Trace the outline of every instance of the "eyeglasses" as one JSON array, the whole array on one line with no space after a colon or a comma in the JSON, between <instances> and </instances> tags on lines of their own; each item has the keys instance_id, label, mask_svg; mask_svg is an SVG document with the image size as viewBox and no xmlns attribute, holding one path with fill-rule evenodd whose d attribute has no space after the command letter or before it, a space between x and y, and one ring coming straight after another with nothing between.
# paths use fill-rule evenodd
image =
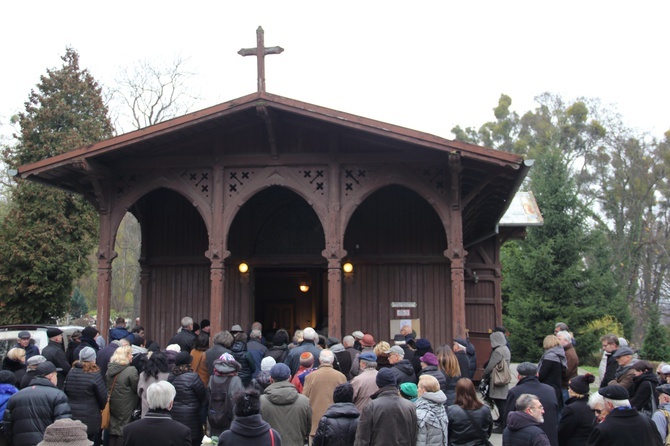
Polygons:
<instances>
[{"instance_id":1,"label":"eyeglasses","mask_svg":"<svg viewBox=\"0 0 670 446\"><path fill-rule=\"evenodd\" d=\"M592 410L596 415L600 415L602 411L601 409L592 409Z\"/></svg>"}]
</instances>

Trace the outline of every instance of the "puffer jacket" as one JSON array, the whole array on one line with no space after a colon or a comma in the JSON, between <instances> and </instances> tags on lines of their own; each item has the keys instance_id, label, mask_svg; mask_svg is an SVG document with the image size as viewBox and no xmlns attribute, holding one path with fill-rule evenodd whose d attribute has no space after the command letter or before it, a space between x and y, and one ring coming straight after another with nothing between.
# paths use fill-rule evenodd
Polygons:
<instances>
[{"instance_id":1,"label":"puffer jacket","mask_svg":"<svg viewBox=\"0 0 670 446\"><path fill-rule=\"evenodd\" d=\"M285 344L278 346L279 345L274 345L266 352L265 357L270 356L274 358L277 363L284 362L288 354L288 346Z\"/></svg>"},{"instance_id":2,"label":"puffer jacket","mask_svg":"<svg viewBox=\"0 0 670 446\"><path fill-rule=\"evenodd\" d=\"M354 443L356 431L360 414L354 403L340 403L335 403L329 407L320 421L312 443L313 446L349 446Z\"/></svg>"},{"instance_id":3,"label":"puffer jacket","mask_svg":"<svg viewBox=\"0 0 670 446\"><path fill-rule=\"evenodd\" d=\"M270 425L280 433L284 444L302 446L311 429L312 419L312 410L309 399L297 391L294 385L286 381L279 381L270 385L261 397L261 415Z\"/></svg>"},{"instance_id":4,"label":"puffer jacket","mask_svg":"<svg viewBox=\"0 0 670 446\"><path fill-rule=\"evenodd\" d=\"M15 376L17 383L21 383L25 375L26 371L26 366L23 362L13 360L6 356L5 357L2 362L2 370L7 370L12 372Z\"/></svg>"},{"instance_id":5,"label":"puffer jacket","mask_svg":"<svg viewBox=\"0 0 670 446\"><path fill-rule=\"evenodd\" d=\"M426 392L415 401L417 416L418 430L416 446L447 446L448 442L448 422L447 415L444 404L447 398L443 391L440 390L436 392Z\"/></svg>"},{"instance_id":6,"label":"puffer jacket","mask_svg":"<svg viewBox=\"0 0 670 446\"><path fill-rule=\"evenodd\" d=\"M269 424L261 418L260 414L250 415L251 416L236 417L232 423L230 429L224 432L219 436L218 445L223 446L281 446L286 444L281 436L276 430L271 428Z\"/></svg>"},{"instance_id":7,"label":"puffer jacket","mask_svg":"<svg viewBox=\"0 0 670 446\"><path fill-rule=\"evenodd\" d=\"M417 380L413 367L410 361L406 359L404 359L394 364L391 368L396 377L397 385L400 386L400 384L408 382L416 384Z\"/></svg>"},{"instance_id":8,"label":"puffer jacket","mask_svg":"<svg viewBox=\"0 0 670 446\"><path fill-rule=\"evenodd\" d=\"M432 366L428 365L420 371L417 377L417 383L422 374L429 375L435 377L438 381L441 390L446 394L447 388L447 379L445 374L439 370L437 366Z\"/></svg>"},{"instance_id":9,"label":"puffer jacket","mask_svg":"<svg viewBox=\"0 0 670 446\"><path fill-rule=\"evenodd\" d=\"M656 398L654 392L658 384L658 379L656 375L653 371L647 371L638 376L633 376L633 385L631 389L629 389L630 401L631 406L635 407L639 411L645 409L651 411L652 409L651 402L652 398Z\"/></svg>"},{"instance_id":10,"label":"puffer jacket","mask_svg":"<svg viewBox=\"0 0 670 446\"><path fill-rule=\"evenodd\" d=\"M109 393L115 378L118 376L114 385L110 400L110 413L111 411L109 434L115 436L122 436L123 427L130 422L131 415L137 404L137 397L138 375L137 371L133 366L110 362L108 366L106 378L106 385Z\"/></svg>"},{"instance_id":11,"label":"puffer jacket","mask_svg":"<svg viewBox=\"0 0 670 446\"><path fill-rule=\"evenodd\" d=\"M105 407L108 394L103 378L99 371L87 373L83 371L82 364L77 360L68 374L65 384L64 391L68 398L71 408L72 418L83 422L87 427L87 433L90 438L100 431L101 421L101 410Z\"/></svg>"},{"instance_id":12,"label":"puffer jacket","mask_svg":"<svg viewBox=\"0 0 670 446\"><path fill-rule=\"evenodd\" d=\"M11 384L1 383L0 386L0 423L3 420L4 414L8 401L11 397L13 395L18 392L17 388Z\"/></svg>"},{"instance_id":13,"label":"puffer jacket","mask_svg":"<svg viewBox=\"0 0 670 446\"><path fill-rule=\"evenodd\" d=\"M5 410L3 423L6 435L13 439L13 446L33 446L42 441L47 426L51 425L54 421L64 418L71 418L71 412L66 395L52 384L47 378L37 377L32 382L31 386L16 393L9 401Z\"/></svg>"},{"instance_id":14,"label":"puffer jacket","mask_svg":"<svg viewBox=\"0 0 670 446\"><path fill-rule=\"evenodd\" d=\"M450 446L488 446L488 444L482 440L482 435L487 439L491 436L493 424L491 412L488 406L484 405L478 409L468 411L475 421L474 425L463 407L456 405L448 406L447 413L449 422L448 427L448 438Z\"/></svg>"},{"instance_id":15,"label":"puffer jacket","mask_svg":"<svg viewBox=\"0 0 670 446\"><path fill-rule=\"evenodd\" d=\"M201 410L206 400L207 392L200 378L195 372L191 371L190 366L176 366L167 380L175 387L176 394L171 411L172 418L191 429L191 436L193 444L199 444L203 436L201 414Z\"/></svg>"},{"instance_id":16,"label":"puffer jacket","mask_svg":"<svg viewBox=\"0 0 670 446\"><path fill-rule=\"evenodd\" d=\"M240 364L241 368L238 375L242 381L244 387L246 388L250 383L255 371L255 362L253 357L250 352L247 351L246 343L240 341L236 341L231 348L233 357Z\"/></svg>"}]
</instances>

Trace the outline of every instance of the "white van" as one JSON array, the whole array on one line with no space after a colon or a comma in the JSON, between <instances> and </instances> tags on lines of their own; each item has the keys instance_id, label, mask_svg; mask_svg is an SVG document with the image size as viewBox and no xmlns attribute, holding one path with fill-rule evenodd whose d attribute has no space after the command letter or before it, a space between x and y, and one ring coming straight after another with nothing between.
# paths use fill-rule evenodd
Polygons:
<instances>
[{"instance_id":1,"label":"white van","mask_svg":"<svg viewBox=\"0 0 670 446\"><path fill-rule=\"evenodd\" d=\"M10 325L6 326L0 326L0 367L5 356L10 349L15 347L17 343L18 335L21 331L28 331L41 353L43 348L47 346L49 341L46 334L47 328L60 328L63 332L64 347L66 350L71 334L78 330L82 331L84 327L78 326L61 326L21 325Z\"/></svg>"}]
</instances>

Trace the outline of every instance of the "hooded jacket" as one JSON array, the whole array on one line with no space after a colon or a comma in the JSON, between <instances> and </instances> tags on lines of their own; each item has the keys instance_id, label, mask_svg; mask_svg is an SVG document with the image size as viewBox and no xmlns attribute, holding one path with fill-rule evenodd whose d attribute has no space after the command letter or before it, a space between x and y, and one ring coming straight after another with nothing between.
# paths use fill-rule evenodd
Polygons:
<instances>
[{"instance_id":1,"label":"hooded jacket","mask_svg":"<svg viewBox=\"0 0 670 446\"><path fill-rule=\"evenodd\" d=\"M504 334L500 332L493 332L490 336L490 341L492 349L489 359L483 373L484 378L489 379L493 370L497 364L504 360L509 364L511 359L511 355L509 350L506 345L506 339ZM492 386L489 387L489 397L493 399L506 399L509 387L509 385L499 386Z\"/></svg>"},{"instance_id":2,"label":"hooded jacket","mask_svg":"<svg viewBox=\"0 0 670 446\"><path fill-rule=\"evenodd\" d=\"M246 343L239 341L235 341L231 349L233 357L240 364L241 368L239 373L239 377L246 388L250 383L256 369L255 365L255 361L252 354L248 352Z\"/></svg>"},{"instance_id":3,"label":"hooded jacket","mask_svg":"<svg viewBox=\"0 0 670 446\"><path fill-rule=\"evenodd\" d=\"M224 432L219 436L218 445L223 446L281 446L285 444L280 434L274 429L272 429L268 423L262 419L260 414L257 414L244 417L236 417L232 423L230 429Z\"/></svg>"},{"instance_id":4,"label":"hooded jacket","mask_svg":"<svg viewBox=\"0 0 670 446\"><path fill-rule=\"evenodd\" d=\"M404 383L408 382L416 384L417 380L413 367L410 361L406 359L402 359L404 360L399 361L392 366L391 369L394 373L396 377L397 385L399 386Z\"/></svg>"},{"instance_id":5,"label":"hooded jacket","mask_svg":"<svg viewBox=\"0 0 670 446\"><path fill-rule=\"evenodd\" d=\"M50 425L55 421L62 418L71 418L70 408L66 395L54 386L50 380L44 377L35 377L30 386L16 393L9 401L5 410L3 423L6 435L13 440L13 446L32 446L42 441L46 427Z\"/></svg>"},{"instance_id":6,"label":"hooded jacket","mask_svg":"<svg viewBox=\"0 0 670 446\"><path fill-rule=\"evenodd\" d=\"M13 395L18 392L18 389L14 386L10 384L4 383L0 383L0 423L3 420L4 414L8 401L11 397Z\"/></svg>"},{"instance_id":7,"label":"hooded jacket","mask_svg":"<svg viewBox=\"0 0 670 446\"><path fill-rule=\"evenodd\" d=\"M225 405L230 408L233 406L232 400L234 395L239 391L244 391L244 387L240 379L236 374L240 369L239 364L233 361L231 362L216 360L214 364L215 373L211 376L207 389L207 401L209 402L208 417L208 422L209 430L211 435L216 435L224 430L229 429L232 417L228 418L228 414L214 413L213 409L214 405L213 398L219 398L217 406L224 401L221 398L224 391L226 395ZM222 419L221 424L212 424L214 419Z\"/></svg>"},{"instance_id":8,"label":"hooded jacket","mask_svg":"<svg viewBox=\"0 0 670 446\"><path fill-rule=\"evenodd\" d=\"M338 385L347 382L346 377L340 372L334 369L332 365L324 363L320 365L318 369L310 373L305 379L303 393L309 400L313 411L312 424L310 435L315 435L318 424L321 417L325 413L329 406L333 404L333 392Z\"/></svg>"},{"instance_id":9,"label":"hooded jacket","mask_svg":"<svg viewBox=\"0 0 670 446\"><path fill-rule=\"evenodd\" d=\"M90 437L100 431L101 421L101 410L105 407L108 394L106 386L103 378L99 371L85 373L80 362L76 361L67 377L65 384L64 391L68 398L73 418L82 421L87 427L87 432Z\"/></svg>"},{"instance_id":10,"label":"hooded jacket","mask_svg":"<svg viewBox=\"0 0 670 446\"><path fill-rule=\"evenodd\" d=\"M285 445L291 445L302 446L312 426L312 408L307 397L298 393L294 385L287 381L279 381L269 385L261 397L261 414L264 420L280 433Z\"/></svg>"},{"instance_id":11,"label":"hooded jacket","mask_svg":"<svg viewBox=\"0 0 670 446\"><path fill-rule=\"evenodd\" d=\"M335 403L329 407L324 415L319 422L317 430L312 443L313 446L349 446L353 444L355 440L356 431L360 414L354 403L339 402L341 403Z\"/></svg>"},{"instance_id":12,"label":"hooded jacket","mask_svg":"<svg viewBox=\"0 0 670 446\"><path fill-rule=\"evenodd\" d=\"M503 444L512 446L550 446L550 443L544 431L539 428L539 421L530 415L523 412L514 411L510 413L507 419L507 426L503 433Z\"/></svg>"},{"instance_id":13,"label":"hooded jacket","mask_svg":"<svg viewBox=\"0 0 670 446\"><path fill-rule=\"evenodd\" d=\"M281 434L283 444L301 446L305 444L305 439L309 434L312 423L312 409L308 398L298 392L294 385L287 381L278 381L267 387L264 394L260 396L261 406L261 415L270 425Z\"/></svg>"},{"instance_id":14,"label":"hooded jacket","mask_svg":"<svg viewBox=\"0 0 670 446\"><path fill-rule=\"evenodd\" d=\"M136 369L130 365L124 365L117 363L110 363L107 370L106 383L108 392L110 391L115 377L118 376L117 380L111 393L110 404L111 417L110 418L110 435L121 436L123 431L123 427L130 422L131 415L137 404L137 398L138 374Z\"/></svg>"},{"instance_id":15,"label":"hooded jacket","mask_svg":"<svg viewBox=\"0 0 670 446\"><path fill-rule=\"evenodd\" d=\"M167 380L175 387L176 394L172 408L171 413L173 419L190 428L191 432L191 437L193 444L198 444L202 439L202 433L201 410L206 400L207 392L199 376L188 367L178 366L173 369Z\"/></svg>"},{"instance_id":16,"label":"hooded jacket","mask_svg":"<svg viewBox=\"0 0 670 446\"><path fill-rule=\"evenodd\" d=\"M448 420L445 408L446 396L442 390L435 392L426 392L415 401L418 426L417 446L447 446L448 442Z\"/></svg>"}]
</instances>

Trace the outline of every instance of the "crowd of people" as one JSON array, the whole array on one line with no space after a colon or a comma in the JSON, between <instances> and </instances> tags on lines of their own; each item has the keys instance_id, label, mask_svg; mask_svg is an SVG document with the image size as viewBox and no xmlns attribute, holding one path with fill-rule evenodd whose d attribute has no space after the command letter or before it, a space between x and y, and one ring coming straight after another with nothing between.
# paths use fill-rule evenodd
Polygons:
<instances>
[{"instance_id":1,"label":"crowd of people","mask_svg":"<svg viewBox=\"0 0 670 446\"><path fill-rule=\"evenodd\" d=\"M257 321L246 332L239 324L213 335L206 319L199 324L184 316L180 329L163 349L145 338L139 319L131 331L119 317L106 342L94 326L74 335L66 351L62 346L62 332L56 328L48 329L49 345L41 352L30 341L30 332L20 332L16 347L7 354L0 372L0 444L49 446L50 436L65 444L69 432L73 444L114 446L129 445L202 445L217 437L220 445L455 445L488 446L492 432L502 434L503 445L562 446L584 445L665 444L670 424L670 365L660 364L657 369L637 356L624 340L610 334L601 338L603 353L598 392L590 392L597 380L593 374L579 375L575 341L565 324L557 324L555 333L544 338L544 353L537 364L526 362L516 365L517 384L512 387L511 353L504 328L499 327L490 335L491 353L484 365L479 394L472 380L477 366L476 351L469 339L456 338L453 343L434 347L428 339L416 338L410 326L403 327L393 340L377 342L371 334L357 331L340 339L320 335L311 327L296 331L292 339L284 328L264 331Z\"/></svg>"}]
</instances>

